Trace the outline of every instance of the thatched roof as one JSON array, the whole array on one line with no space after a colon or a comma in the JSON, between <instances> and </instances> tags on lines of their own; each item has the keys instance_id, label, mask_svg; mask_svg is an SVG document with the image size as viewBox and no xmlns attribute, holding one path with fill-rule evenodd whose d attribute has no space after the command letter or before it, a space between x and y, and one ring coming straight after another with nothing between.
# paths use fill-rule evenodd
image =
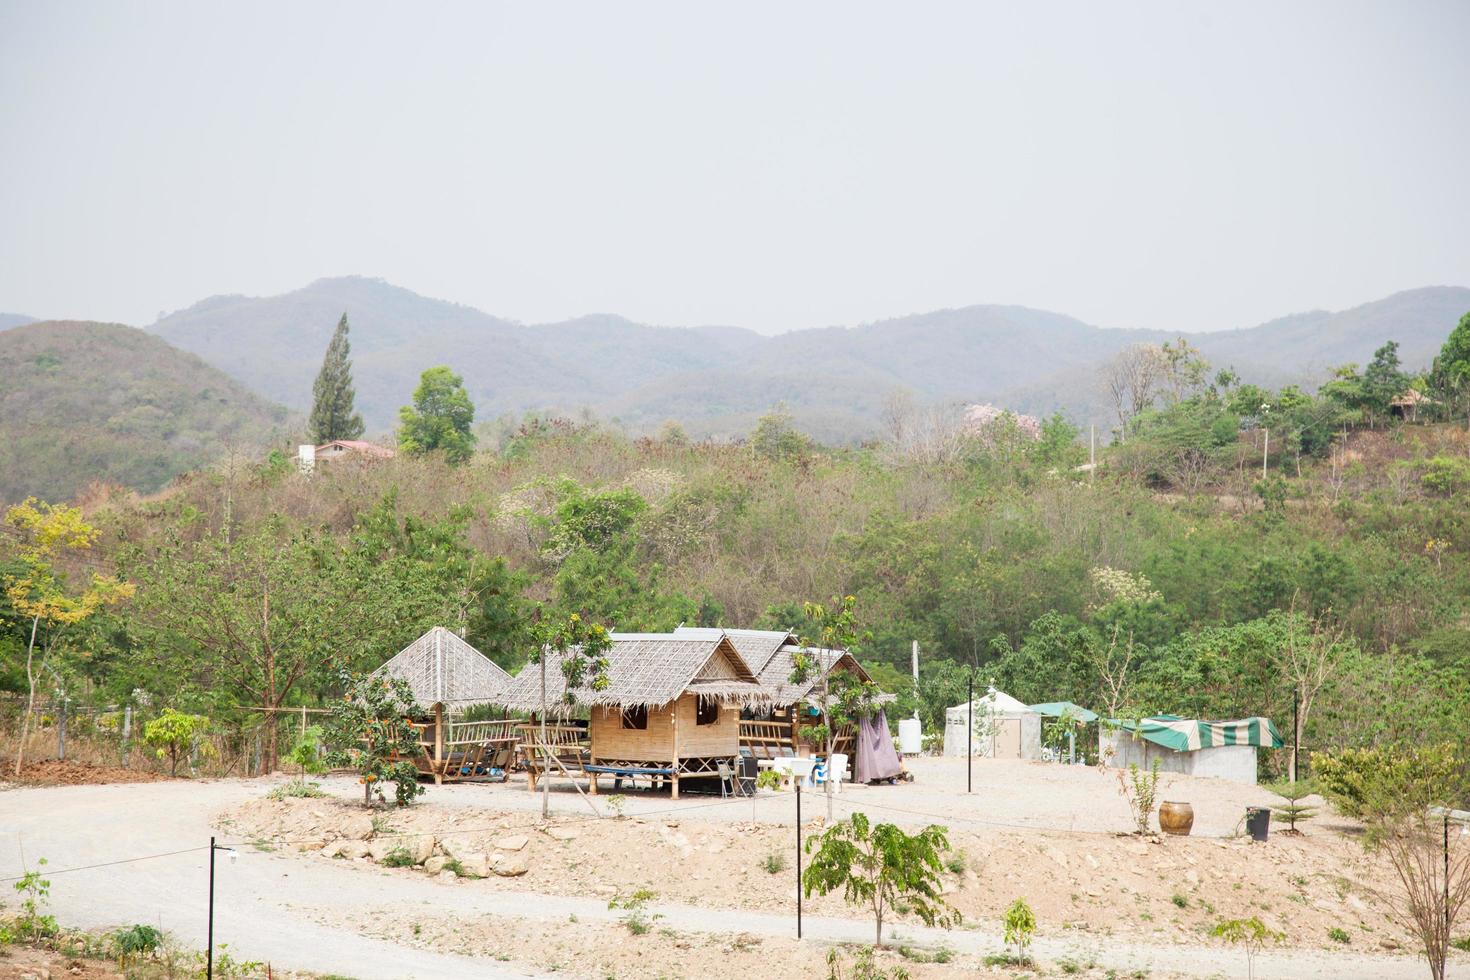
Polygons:
<instances>
[{"instance_id":1,"label":"thatched roof","mask_svg":"<svg viewBox=\"0 0 1470 980\"><path fill-rule=\"evenodd\" d=\"M822 683L824 664L828 675L837 670L844 670L864 681L872 681L870 676L853 655L845 651L803 647L798 644L785 644L776 651L759 674L760 684L771 692L773 704L780 707L806 700L814 700L814 693ZM792 684L789 679L795 667L795 655L803 652L812 662L813 668L807 681L800 685Z\"/></svg>"},{"instance_id":2,"label":"thatched roof","mask_svg":"<svg viewBox=\"0 0 1470 980\"><path fill-rule=\"evenodd\" d=\"M793 632L738 629L726 629L725 633L756 673L758 682L770 693L773 706L781 707L811 698L813 691L821 685L824 664L828 673L838 669L846 670L865 681L872 679L854 657L844 651L809 648L804 651L814 664L810 679L803 685L791 685L789 678L795 667L795 656L804 650L798 638ZM708 632L704 630L680 626L673 635L682 636Z\"/></svg>"},{"instance_id":3,"label":"thatched roof","mask_svg":"<svg viewBox=\"0 0 1470 980\"><path fill-rule=\"evenodd\" d=\"M509 674L458 635L441 626L435 626L376 670L373 676L393 676L401 678L408 683L420 707L428 708L436 704L459 708L485 703L495 703L512 681Z\"/></svg>"},{"instance_id":4,"label":"thatched roof","mask_svg":"<svg viewBox=\"0 0 1470 980\"><path fill-rule=\"evenodd\" d=\"M612 633L606 675L609 684L600 692L585 685L571 691L575 705L565 704L561 656L548 650L546 663L547 701L561 714L576 706L655 707L666 705L688 692L719 702L742 704L767 701L770 695L758 682L754 672L722 629L682 631L677 634L646 634ZM497 703L516 710L540 711L540 666L531 662L521 671Z\"/></svg>"},{"instance_id":5,"label":"thatched roof","mask_svg":"<svg viewBox=\"0 0 1470 980\"><path fill-rule=\"evenodd\" d=\"M770 631L746 629L725 629L724 632L753 672L759 677L766 666L782 646L800 642L795 634L787 631ZM697 635L710 632L703 628L680 626L673 632L675 637Z\"/></svg>"}]
</instances>

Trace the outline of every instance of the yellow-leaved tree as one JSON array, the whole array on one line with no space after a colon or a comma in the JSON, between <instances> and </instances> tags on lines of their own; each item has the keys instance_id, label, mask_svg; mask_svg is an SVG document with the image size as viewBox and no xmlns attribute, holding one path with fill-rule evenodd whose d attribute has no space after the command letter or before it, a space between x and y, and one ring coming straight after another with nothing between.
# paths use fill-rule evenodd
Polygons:
<instances>
[{"instance_id":1,"label":"yellow-leaved tree","mask_svg":"<svg viewBox=\"0 0 1470 980\"><path fill-rule=\"evenodd\" d=\"M26 742L33 717L37 685L67 628L86 619L102 607L121 601L133 595L133 586L119 581L116 577L91 573L87 586L79 590L69 587L66 566L94 545L100 532L85 521L80 508L43 502L32 497L6 511L4 523L18 533L17 571L5 574L3 582L7 597L18 614L32 619L26 651L27 702L18 739L14 763L14 775L20 775Z\"/></svg>"}]
</instances>

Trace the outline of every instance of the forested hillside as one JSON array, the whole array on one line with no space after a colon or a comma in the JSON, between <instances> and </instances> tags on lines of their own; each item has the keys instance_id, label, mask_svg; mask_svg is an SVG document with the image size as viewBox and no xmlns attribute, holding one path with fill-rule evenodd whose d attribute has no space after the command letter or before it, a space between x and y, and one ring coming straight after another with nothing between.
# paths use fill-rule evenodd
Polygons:
<instances>
[{"instance_id":1,"label":"forested hillside","mask_svg":"<svg viewBox=\"0 0 1470 980\"><path fill-rule=\"evenodd\" d=\"M53 500L68 499L94 482L113 483L145 491L157 490L177 475L213 462L231 448L252 458L285 429L287 411L266 402L203 361L135 328L112 324L77 322L47 322L19 326L0 332L0 501L14 502L32 494Z\"/></svg>"},{"instance_id":2,"label":"forested hillside","mask_svg":"<svg viewBox=\"0 0 1470 980\"><path fill-rule=\"evenodd\" d=\"M318 703L340 690L339 668L372 669L431 624L448 624L511 670L533 650L532 621L578 615L623 631L660 631L683 624L804 628L803 601L853 595L865 634L855 651L933 731L972 675L1029 701L1070 700L1114 716L1160 712L1215 718L1267 714L1285 729L1299 694L1308 748L1465 739L1470 700L1470 427L1470 314L1445 342L1412 422L1400 417L1410 381L1389 342L1360 370L1340 370L1319 394L1260 388L1213 366L1188 343L1136 347L1124 436L1090 470L1079 429L1060 416L938 419L922 406L891 405L887 438L859 449L821 447L779 411L767 414L741 445L692 442L677 425L640 440L595 423L533 416L474 447L451 370L427 371L413 412L423 439L401 442L397 458L343 457L304 475L279 452L247 466L199 471L153 500L114 496L63 518L96 526L74 555L17 551L53 518L21 511L0 546L32 568L55 567L79 579L117 574L78 623L42 634L73 696L112 703L133 696L205 712L243 734L261 722L254 709ZM17 688L28 619L0 609L0 662ZM918 688L902 672L913 640L924 650Z\"/></svg>"},{"instance_id":3,"label":"forested hillside","mask_svg":"<svg viewBox=\"0 0 1470 980\"><path fill-rule=\"evenodd\" d=\"M1177 333L1101 329L1064 315L1014 306L986 305L930 312L853 327L807 329L767 338L736 327L665 328L637 324L616 316L591 316L561 323L526 326L368 278L323 279L295 292L275 297L218 296L165 317L149 328L175 345L192 352L268 397L304 412L314 373L334 324L345 311L352 324L360 409L371 431L389 426L420 370L449 363L462 373L482 418L534 410L575 417L584 408L637 432L653 432L667 419L676 419L694 436L734 437L748 431L762 412L780 400L787 404L806 432L828 443L852 443L879 433L887 399L904 388L921 403L992 402L1040 415L1063 409L1078 423L1098 422L1105 433L1116 418L1099 368L1129 344L1167 341L1182 333L1218 367L1232 367L1247 381L1274 386L1289 383L1316 385L1339 363L1365 363L1383 340L1399 341L1401 359L1412 370L1425 367L1448 329L1470 305L1470 289L1439 287L1405 292L1346 311L1304 313L1245 330L1193 335L1185 322Z\"/></svg>"}]
</instances>

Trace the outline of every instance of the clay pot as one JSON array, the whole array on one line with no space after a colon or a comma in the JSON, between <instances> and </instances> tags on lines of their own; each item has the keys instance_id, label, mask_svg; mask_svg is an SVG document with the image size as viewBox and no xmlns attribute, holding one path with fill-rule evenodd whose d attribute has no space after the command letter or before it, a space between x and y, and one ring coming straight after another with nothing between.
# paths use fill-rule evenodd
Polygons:
<instances>
[{"instance_id":1,"label":"clay pot","mask_svg":"<svg viewBox=\"0 0 1470 980\"><path fill-rule=\"evenodd\" d=\"M1194 814L1191 804L1184 802L1165 801L1161 804L1158 814L1159 826L1164 833L1180 836L1186 836L1190 834L1194 819Z\"/></svg>"}]
</instances>

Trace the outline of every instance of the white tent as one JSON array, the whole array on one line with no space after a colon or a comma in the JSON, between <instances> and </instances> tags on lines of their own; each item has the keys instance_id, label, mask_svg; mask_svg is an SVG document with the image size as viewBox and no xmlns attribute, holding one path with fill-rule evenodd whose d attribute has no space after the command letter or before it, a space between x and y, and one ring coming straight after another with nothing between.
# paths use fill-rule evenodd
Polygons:
<instances>
[{"instance_id":1,"label":"white tent","mask_svg":"<svg viewBox=\"0 0 1470 980\"><path fill-rule=\"evenodd\" d=\"M964 703L946 709L944 752L946 756L966 756L967 730L973 722L973 736L968 739L973 754L979 757L1037 759L1041 758L1041 736L1042 716L1012 696L991 687L985 695L970 703Z\"/></svg>"}]
</instances>

